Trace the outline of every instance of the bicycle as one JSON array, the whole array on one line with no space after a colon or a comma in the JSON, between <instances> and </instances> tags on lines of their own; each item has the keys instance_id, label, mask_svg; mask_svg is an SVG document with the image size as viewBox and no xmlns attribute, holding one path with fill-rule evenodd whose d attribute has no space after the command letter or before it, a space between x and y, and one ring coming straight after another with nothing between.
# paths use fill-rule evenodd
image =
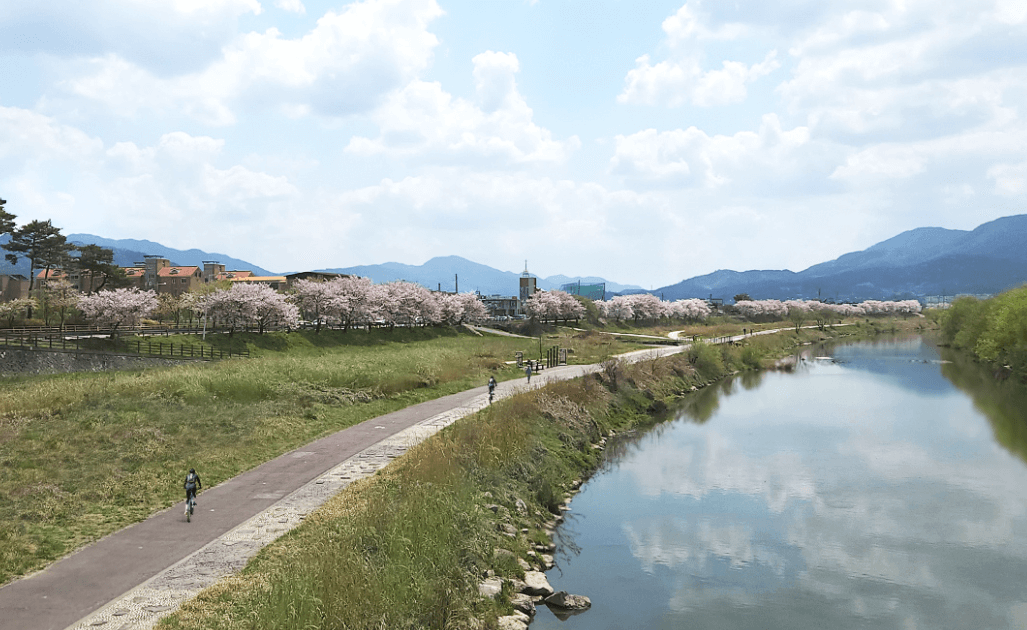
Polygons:
<instances>
[{"instance_id":1,"label":"bicycle","mask_svg":"<svg viewBox=\"0 0 1027 630\"><path fill-rule=\"evenodd\" d=\"M187 499L185 506L185 514L187 522L191 522L191 515L193 514L195 506L195 496L191 495Z\"/></svg>"}]
</instances>

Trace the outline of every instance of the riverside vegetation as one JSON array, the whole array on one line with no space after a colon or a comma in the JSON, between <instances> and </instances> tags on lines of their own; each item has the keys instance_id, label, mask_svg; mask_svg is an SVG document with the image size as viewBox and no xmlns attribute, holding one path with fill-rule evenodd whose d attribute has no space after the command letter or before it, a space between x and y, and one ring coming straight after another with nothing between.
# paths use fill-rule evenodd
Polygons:
<instances>
[{"instance_id":1,"label":"riverside vegetation","mask_svg":"<svg viewBox=\"0 0 1027 630\"><path fill-rule=\"evenodd\" d=\"M600 464L603 437L656 423L669 401L739 370L759 370L798 346L837 337L857 338L921 326L922 322L885 321L834 329L790 331L719 346L699 343L679 355L628 365L608 359L596 374L510 397L447 428L370 478L353 483L309 516L302 525L261 551L243 572L214 586L159 623L162 630L273 628L496 628L500 617L513 613L508 597L481 597L477 584L491 572L504 578L503 595L513 595L513 580L525 577L525 568L540 569L546 565L539 552L550 544L549 532L570 490Z\"/></svg>"},{"instance_id":2,"label":"riverside vegetation","mask_svg":"<svg viewBox=\"0 0 1027 630\"><path fill-rule=\"evenodd\" d=\"M332 331L220 336L212 340L219 349L250 350L252 358L211 363L187 362L175 367L128 371L5 378L0 396L0 584L40 568L83 545L180 501L182 472L195 466L211 486L319 437L406 406L484 384L490 374L502 380L523 375L505 364L517 351L538 352L538 339L479 336L449 328L411 328L367 333ZM571 360L588 363L642 346L596 335L546 335L545 343L575 349ZM172 338L168 341L199 343L199 338Z\"/></svg>"},{"instance_id":3,"label":"riverside vegetation","mask_svg":"<svg viewBox=\"0 0 1027 630\"><path fill-rule=\"evenodd\" d=\"M939 315L943 341L955 348L968 352L977 359L996 368L1000 375L1014 375L1021 384L1027 384L1027 287L1020 287L983 301L972 297L959 298L952 303L951 307Z\"/></svg>"}]
</instances>

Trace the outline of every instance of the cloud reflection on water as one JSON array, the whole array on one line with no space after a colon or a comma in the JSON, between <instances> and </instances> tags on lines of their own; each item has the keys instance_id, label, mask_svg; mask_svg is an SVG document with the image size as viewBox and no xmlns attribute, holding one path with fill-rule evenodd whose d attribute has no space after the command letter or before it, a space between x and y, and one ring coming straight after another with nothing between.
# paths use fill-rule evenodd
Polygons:
<instances>
[{"instance_id":1,"label":"cloud reflection on water","mask_svg":"<svg viewBox=\"0 0 1027 630\"><path fill-rule=\"evenodd\" d=\"M622 517L621 530L642 572L670 571L674 583L667 610L701 619L712 605L723 615L746 617L751 606L769 610L764 627L773 627L774 611L788 611L795 626L796 605L813 605L820 628L825 620L843 628L873 621L877 627L1009 627L1022 610L1027 569L1027 476L1023 462L996 444L983 417L940 376L934 351L914 340L871 350L841 349L839 364L817 363L794 375L767 375L758 391L732 384L711 388L689 404L682 419L627 445L615 468L630 489L655 505L648 509L631 499L632 514Z\"/></svg>"}]
</instances>

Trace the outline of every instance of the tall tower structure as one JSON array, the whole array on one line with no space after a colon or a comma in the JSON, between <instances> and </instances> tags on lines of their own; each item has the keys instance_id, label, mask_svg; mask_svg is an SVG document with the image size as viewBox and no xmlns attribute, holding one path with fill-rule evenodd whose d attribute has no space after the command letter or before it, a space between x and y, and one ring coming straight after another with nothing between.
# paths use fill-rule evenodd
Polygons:
<instances>
[{"instance_id":1,"label":"tall tower structure","mask_svg":"<svg viewBox=\"0 0 1027 630\"><path fill-rule=\"evenodd\" d=\"M519 279L519 301L522 303L531 297L537 290L537 278L530 274L527 268L527 261L525 261L525 268Z\"/></svg>"}]
</instances>

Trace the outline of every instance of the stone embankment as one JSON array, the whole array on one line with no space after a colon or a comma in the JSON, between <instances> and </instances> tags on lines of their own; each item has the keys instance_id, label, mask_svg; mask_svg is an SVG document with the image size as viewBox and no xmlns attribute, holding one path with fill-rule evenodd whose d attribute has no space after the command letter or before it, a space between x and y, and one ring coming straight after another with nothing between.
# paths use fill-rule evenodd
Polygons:
<instances>
[{"instance_id":1,"label":"stone embankment","mask_svg":"<svg viewBox=\"0 0 1027 630\"><path fill-rule=\"evenodd\" d=\"M483 597L496 598L501 596L507 586L508 600L514 611L512 615L503 616L498 619L499 630L525 630L535 617L537 604L545 604L560 620L584 612L591 607L591 601L587 596L570 594L565 591L555 591L544 572L555 567L554 554L557 546L550 542L546 544L530 544L524 558L507 549L499 548L495 549L495 558L502 560L513 557L524 572L523 579L497 577L493 570L486 571L484 579L479 585L479 592ZM551 540L557 528L564 520L564 513L570 510L571 499L579 492L584 481L580 479L573 481L556 515L540 512L535 515L547 519L536 526ZM513 539L529 534L531 530L525 527L518 528L517 520L512 511L501 505L489 504L485 507L495 513L499 521L496 527L507 536ZM514 498L514 506L518 516L525 517L528 513L526 504L520 498ZM605 448L608 438L616 434L612 431L592 447L601 450Z\"/></svg>"},{"instance_id":2,"label":"stone embankment","mask_svg":"<svg viewBox=\"0 0 1027 630\"><path fill-rule=\"evenodd\" d=\"M82 351L62 351L0 346L0 376L51 374L79 372L101 372L105 371L176 365L182 362L177 360Z\"/></svg>"}]
</instances>

